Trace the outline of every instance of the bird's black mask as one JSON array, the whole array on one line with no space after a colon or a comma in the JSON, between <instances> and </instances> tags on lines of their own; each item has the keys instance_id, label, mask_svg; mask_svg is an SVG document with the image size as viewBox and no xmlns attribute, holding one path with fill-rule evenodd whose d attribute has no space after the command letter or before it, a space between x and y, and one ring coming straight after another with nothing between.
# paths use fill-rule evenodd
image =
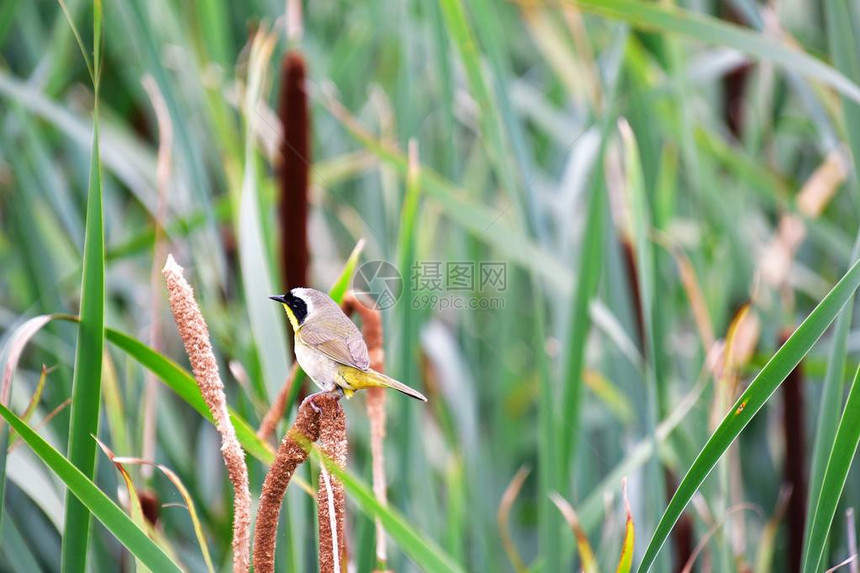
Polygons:
<instances>
[{"instance_id":1,"label":"bird's black mask","mask_svg":"<svg viewBox=\"0 0 860 573\"><path fill-rule=\"evenodd\" d=\"M270 296L271 299L285 304L288 306L295 316L300 326L307 316L307 305L304 300L290 293L285 294L280 296Z\"/></svg>"}]
</instances>

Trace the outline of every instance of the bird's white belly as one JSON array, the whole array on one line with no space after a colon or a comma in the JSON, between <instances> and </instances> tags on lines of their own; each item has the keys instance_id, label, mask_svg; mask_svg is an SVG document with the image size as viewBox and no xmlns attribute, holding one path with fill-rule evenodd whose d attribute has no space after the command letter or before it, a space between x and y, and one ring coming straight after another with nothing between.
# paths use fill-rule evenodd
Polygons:
<instances>
[{"instance_id":1,"label":"bird's white belly","mask_svg":"<svg viewBox=\"0 0 860 573\"><path fill-rule=\"evenodd\" d=\"M295 344L295 350L297 361L304 371L313 381L320 388L325 391L330 391L336 389L337 369L337 363L318 351L311 348L297 340Z\"/></svg>"}]
</instances>

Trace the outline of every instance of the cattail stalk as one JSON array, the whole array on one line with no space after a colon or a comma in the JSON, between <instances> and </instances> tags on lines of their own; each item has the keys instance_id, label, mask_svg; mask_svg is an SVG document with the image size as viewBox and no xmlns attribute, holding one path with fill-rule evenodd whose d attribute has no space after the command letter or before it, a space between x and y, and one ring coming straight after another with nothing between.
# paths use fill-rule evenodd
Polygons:
<instances>
[{"instance_id":1,"label":"cattail stalk","mask_svg":"<svg viewBox=\"0 0 860 573\"><path fill-rule=\"evenodd\" d=\"M801 361L786 378L782 386L783 408L783 430L786 447L785 468L785 481L791 488L791 494L788 502L786 516L788 527L788 560L790 572L799 572L802 560L803 542L806 516L807 488L805 473L806 455L804 433L805 419L803 395L803 365ZM781 336L783 345L790 335L791 331L785 331Z\"/></svg>"},{"instance_id":2,"label":"cattail stalk","mask_svg":"<svg viewBox=\"0 0 860 573\"><path fill-rule=\"evenodd\" d=\"M246 573L250 566L250 554L251 501L248 483L248 476L244 453L239 443L227 409L226 398L217 363L210 340L208 328L194 297L193 290L183 276L183 270L175 261L170 254L162 271L167 286L170 306L190 361L195 379L214 420L222 441L221 450L234 491L233 541L233 572Z\"/></svg>"},{"instance_id":3,"label":"cattail stalk","mask_svg":"<svg viewBox=\"0 0 860 573\"><path fill-rule=\"evenodd\" d=\"M321 464L320 468L318 496L319 552L319 563L320 573L342 573L346 571L347 558L345 528L345 508L346 504L345 493L342 483L330 473L325 464ZM321 422L318 442L321 452L342 470L346 469L347 449L347 441L345 415L338 399L318 403L321 410Z\"/></svg>"},{"instance_id":4,"label":"cattail stalk","mask_svg":"<svg viewBox=\"0 0 860 573\"><path fill-rule=\"evenodd\" d=\"M370 421L373 489L375 496L383 506L387 506L387 481L385 471L384 440L386 433L386 416L385 412L386 392L384 388L370 388L366 394L366 410ZM345 295L342 307L347 314L358 314L362 321L362 334L368 348L371 369L384 373L384 363L383 334L381 317L378 311L364 305L350 292ZM376 555L377 566L384 570L387 564L387 544L385 532L380 521L376 518Z\"/></svg>"},{"instance_id":5,"label":"cattail stalk","mask_svg":"<svg viewBox=\"0 0 860 573\"><path fill-rule=\"evenodd\" d=\"M306 84L306 69L304 57L298 52L289 52L284 56L282 67L279 113L283 137L280 144L280 165L278 169L280 193L279 211L282 283L286 290L308 285L309 250L307 236L309 207L310 129Z\"/></svg>"},{"instance_id":6,"label":"cattail stalk","mask_svg":"<svg viewBox=\"0 0 860 573\"><path fill-rule=\"evenodd\" d=\"M314 398L315 409L307 400L301 404L295 421L281 442L274 461L264 481L256 521L254 541L254 573L274 573L275 554L278 520L283 498L290 481L298 466L307 459L309 444L319 439L321 422L321 412L330 410L329 402L337 402L337 397L330 395L322 395Z\"/></svg>"}]
</instances>

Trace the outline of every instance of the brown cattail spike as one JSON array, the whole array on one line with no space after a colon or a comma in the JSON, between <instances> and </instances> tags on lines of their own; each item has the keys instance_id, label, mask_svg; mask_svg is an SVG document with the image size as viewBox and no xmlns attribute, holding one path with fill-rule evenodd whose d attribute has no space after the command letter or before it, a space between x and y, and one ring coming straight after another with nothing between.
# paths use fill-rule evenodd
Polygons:
<instances>
[{"instance_id":1,"label":"brown cattail spike","mask_svg":"<svg viewBox=\"0 0 860 573\"><path fill-rule=\"evenodd\" d=\"M274 573L274 565L278 518L284 495L296 468L307 459L309 444L319 439L320 429L320 414L330 401L337 401L337 397L330 395L322 395L314 398L315 407L306 400L300 407L295 422L282 440L274 461L264 481L256 521L254 541L254 573Z\"/></svg>"},{"instance_id":2,"label":"brown cattail spike","mask_svg":"<svg viewBox=\"0 0 860 573\"><path fill-rule=\"evenodd\" d=\"M183 270L175 261L170 254L162 271L167 287L172 312L191 364L194 376L203 398L211 412L222 441L221 450L234 491L233 543L233 572L243 573L250 570L250 554L251 501L248 483L248 476L244 453L239 443L227 409L226 398L217 363L211 344L207 325L197 304L191 287L183 276Z\"/></svg>"},{"instance_id":3,"label":"brown cattail spike","mask_svg":"<svg viewBox=\"0 0 860 573\"><path fill-rule=\"evenodd\" d=\"M280 240L282 281L286 290L308 285L309 250L307 237L309 204L310 136L310 122L307 97L305 60L299 52L290 52L285 55L282 66L279 112L283 136L280 149L279 183L280 191Z\"/></svg>"},{"instance_id":4,"label":"brown cattail spike","mask_svg":"<svg viewBox=\"0 0 860 573\"><path fill-rule=\"evenodd\" d=\"M323 464L320 468L318 496L319 546L319 559L320 573L345 573L347 562L345 531L345 493L342 483L331 474ZM321 424L318 442L321 452L342 470L346 469L347 445L345 414L338 400L326 400L318 403L321 410Z\"/></svg>"}]
</instances>

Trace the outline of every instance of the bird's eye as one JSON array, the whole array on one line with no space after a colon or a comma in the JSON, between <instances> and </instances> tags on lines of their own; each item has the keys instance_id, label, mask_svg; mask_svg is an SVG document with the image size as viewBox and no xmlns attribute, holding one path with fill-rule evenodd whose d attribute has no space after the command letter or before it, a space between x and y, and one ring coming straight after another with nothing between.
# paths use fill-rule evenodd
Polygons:
<instances>
[{"instance_id":1,"label":"bird's eye","mask_svg":"<svg viewBox=\"0 0 860 573\"><path fill-rule=\"evenodd\" d=\"M285 298L285 302L293 312L299 324L303 322L307 315L307 305L303 299L290 293Z\"/></svg>"}]
</instances>

